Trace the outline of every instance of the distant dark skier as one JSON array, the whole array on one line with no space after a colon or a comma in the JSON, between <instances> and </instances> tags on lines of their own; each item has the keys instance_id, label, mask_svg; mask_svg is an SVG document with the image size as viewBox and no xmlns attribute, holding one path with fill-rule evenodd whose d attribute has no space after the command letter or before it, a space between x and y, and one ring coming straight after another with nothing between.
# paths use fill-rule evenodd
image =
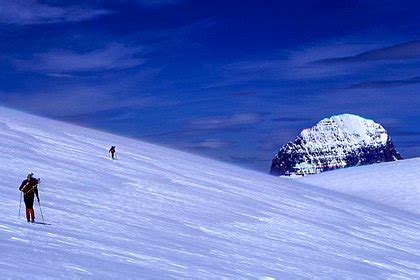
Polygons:
<instances>
[{"instance_id":1,"label":"distant dark skier","mask_svg":"<svg viewBox=\"0 0 420 280\"><path fill-rule=\"evenodd\" d=\"M109 148L109 153L111 153L111 156L113 160L115 159L116 147L115 146L111 146L110 150Z\"/></svg>"},{"instance_id":2,"label":"distant dark skier","mask_svg":"<svg viewBox=\"0 0 420 280\"><path fill-rule=\"evenodd\" d=\"M31 222L34 223L35 221L35 214L33 206L34 202L34 200L35 194L39 203L39 197L38 190L37 186L39 182L39 180L35 178L33 178L33 173L31 173L27 175L27 179L23 181L19 189L23 194L25 206L26 206L26 214L27 222Z\"/></svg>"}]
</instances>

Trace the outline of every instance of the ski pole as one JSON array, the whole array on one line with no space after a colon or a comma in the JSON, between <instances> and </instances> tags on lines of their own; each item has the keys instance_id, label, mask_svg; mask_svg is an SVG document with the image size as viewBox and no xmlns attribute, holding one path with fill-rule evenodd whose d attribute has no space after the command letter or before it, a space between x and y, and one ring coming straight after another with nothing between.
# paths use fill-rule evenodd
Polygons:
<instances>
[{"instance_id":1,"label":"ski pole","mask_svg":"<svg viewBox=\"0 0 420 280\"><path fill-rule=\"evenodd\" d=\"M45 224L45 222L43 214L41 205L39 199L39 197L37 197L37 199L41 215L43 223ZM37 185L38 187L41 183L41 180L42 179L38 178L38 185Z\"/></svg>"},{"instance_id":2,"label":"ski pole","mask_svg":"<svg viewBox=\"0 0 420 280\"><path fill-rule=\"evenodd\" d=\"M44 225L45 223L45 222L42 210L41 205L39 199L37 199L40 211L43 223Z\"/></svg>"},{"instance_id":3,"label":"ski pole","mask_svg":"<svg viewBox=\"0 0 420 280\"><path fill-rule=\"evenodd\" d=\"M21 191L20 202L19 207L19 211L18 220L20 220L21 205L23 193Z\"/></svg>"}]
</instances>

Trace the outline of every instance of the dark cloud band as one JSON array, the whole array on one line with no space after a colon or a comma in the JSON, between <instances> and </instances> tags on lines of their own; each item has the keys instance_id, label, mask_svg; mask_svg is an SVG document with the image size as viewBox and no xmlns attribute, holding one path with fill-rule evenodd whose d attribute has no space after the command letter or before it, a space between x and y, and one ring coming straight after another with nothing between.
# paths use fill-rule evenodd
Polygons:
<instances>
[{"instance_id":1,"label":"dark cloud band","mask_svg":"<svg viewBox=\"0 0 420 280\"><path fill-rule=\"evenodd\" d=\"M313 63L320 64L348 63L360 62L375 61L383 60L388 61L397 60L420 59L420 41L412 41L384 48L375 49L368 51L352 56L330 58L319 60L314 61Z\"/></svg>"}]
</instances>

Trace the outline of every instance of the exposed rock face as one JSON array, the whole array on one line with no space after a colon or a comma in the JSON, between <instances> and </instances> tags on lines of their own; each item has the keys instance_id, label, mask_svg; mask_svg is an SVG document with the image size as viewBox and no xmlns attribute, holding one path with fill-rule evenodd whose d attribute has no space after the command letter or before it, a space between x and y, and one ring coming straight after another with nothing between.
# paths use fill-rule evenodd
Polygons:
<instances>
[{"instance_id":1,"label":"exposed rock face","mask_svg":"<svg viewBox=\"0 0 420 280\"><path fill-rule=\"evenodd\" d=\"M396 150L386 130L380 125L371 120L354 115L346 114L333 116L322 120L311 128L303 130L295 140L284 145L273 159L270 174L278 176L296 174L301 175L318 173L329 170L346 167L398 160L403 159Z\"/></svg>"}]
</instances>

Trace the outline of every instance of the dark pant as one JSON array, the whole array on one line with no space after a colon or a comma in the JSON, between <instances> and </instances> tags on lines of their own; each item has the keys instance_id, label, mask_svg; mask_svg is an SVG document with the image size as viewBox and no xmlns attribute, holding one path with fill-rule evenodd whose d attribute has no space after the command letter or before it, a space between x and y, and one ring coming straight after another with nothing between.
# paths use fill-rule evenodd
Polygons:
<instances>
[{"instance_id":1,"label":"dark pant","mask_svg":"<svg viewBox=\"0 0 420 280\"><path fill-rule=\"evenodd\" d=\"M26 208L26 217L28 222L30 221L34 222L35 220L35 213L33 207L32 209Z\"/></svg>"},{"instance_id":2,"label":"dark pant","mask_svg":"<svg viewBox=\"0 0 420 280\"><path fill-rule=\"evenodd\" d=\"M32 195L29 194L25 194L24 197L24 201L26 208L31 209L33 208L34 201L34 197L33 193Z\"/></svg>"},{"instance_id":3,"label":"dark pant","mask_svg":"<svg viewBox=\"0 0 420 280\"><path fill-rule=\"evenodd\" d=\"M35 213L33 208L34 200L34 195L33 193L31 194L25 194L24 197L24 201L26 208L26 217L28 222L30 221L34 222L35 218Z\"/></svg>"}]
</instances>

